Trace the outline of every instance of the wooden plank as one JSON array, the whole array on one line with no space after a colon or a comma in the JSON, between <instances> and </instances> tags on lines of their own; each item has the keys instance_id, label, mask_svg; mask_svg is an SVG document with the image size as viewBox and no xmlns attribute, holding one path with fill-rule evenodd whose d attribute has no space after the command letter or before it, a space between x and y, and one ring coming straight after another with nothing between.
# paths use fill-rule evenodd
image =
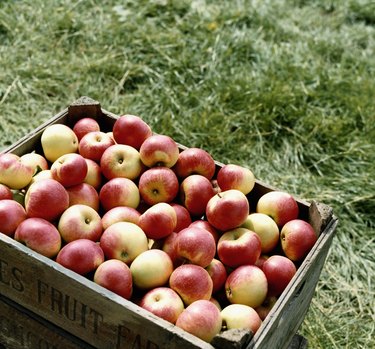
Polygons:
<instances>
[{"instance_id":1,"label":"wooden plank","mask_svg":"<svg viewBox=\"0 0 375 349\"><path fill-rule=\"evenodd\" d=\"M27 349L34 348L57 349L92 349L93 347L88 345L77 338L48 322L8 299L0 295L0 348L13 349Z\"/></svg>"}]
</instances>

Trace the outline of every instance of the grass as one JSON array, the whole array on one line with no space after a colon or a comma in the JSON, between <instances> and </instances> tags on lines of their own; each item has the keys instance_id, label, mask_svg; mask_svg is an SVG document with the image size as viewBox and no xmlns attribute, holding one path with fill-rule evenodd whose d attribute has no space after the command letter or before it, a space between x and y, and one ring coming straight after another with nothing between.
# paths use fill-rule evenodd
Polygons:
<instances>
[{"instance_id":1,"label":"grass","mask_svg":"<svg viewBox=\"0 0 375 349\"><path fill-rule=\"evenodd\" d=\"M118 114L131 113L142 116L157 132L169 134L182 144L201 147L211 152L215 158L225 163L237 163L251 168L259 179L307 200L315 199L333 207L340 223L311 306L300 331L309 341L312 348L374 348L375 320L375 260L373 251L375 242L375 127L375 2L362 0L311 0L247 1L172 0L132 1L2 0L0 7L0 148L8 146L83 94L101 102L104 108Z\"/></svg>"}]
</instances>

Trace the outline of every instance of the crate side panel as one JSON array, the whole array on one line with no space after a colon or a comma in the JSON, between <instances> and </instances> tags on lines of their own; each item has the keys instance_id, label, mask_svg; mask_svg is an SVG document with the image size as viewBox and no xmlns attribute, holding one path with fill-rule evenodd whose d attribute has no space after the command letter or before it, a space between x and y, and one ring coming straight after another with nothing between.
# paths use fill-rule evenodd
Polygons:
<instances>
[{"instance_id":1,"label":"crate side panel","mask_svg":"<svg viewBox=\"0 0 375 349\"><path fill-rule=\"evenodd\" d=\"M59 349L93 349L93 347L83 342L49 323L43 319L28 311L24 308L4 297L0 295L0 342L5 348L10 349L48 348Z\"/></svg>"}]
</instances>

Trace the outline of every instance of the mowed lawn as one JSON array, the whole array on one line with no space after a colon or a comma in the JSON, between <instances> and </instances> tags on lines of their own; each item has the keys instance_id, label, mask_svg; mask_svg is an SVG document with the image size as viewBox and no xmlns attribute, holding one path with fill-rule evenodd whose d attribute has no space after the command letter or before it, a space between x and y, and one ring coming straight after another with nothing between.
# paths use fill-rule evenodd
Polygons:
<instances>
[{"instance_id":1,"label":"mowed lawn","mask_svg":"<svg viewBox=\"0 0 375 349\"><path fill-rule=\"evenodd\" d=\"M250 168L258 179L306 200L316 200L332 206L340 222L309 311L299 332L309 340L310 348L375 348L375 256L375 127L375 2L368 0L281 0L277 1L253 0L174 0L129 1L93 0L0 0L0 149L10 145L82 95L98 100L105 109L117 114L136 114L145 119L156 132L168 134L182 144L204 148L223 163L236 163Z\"/></svg>"}]
</instances>

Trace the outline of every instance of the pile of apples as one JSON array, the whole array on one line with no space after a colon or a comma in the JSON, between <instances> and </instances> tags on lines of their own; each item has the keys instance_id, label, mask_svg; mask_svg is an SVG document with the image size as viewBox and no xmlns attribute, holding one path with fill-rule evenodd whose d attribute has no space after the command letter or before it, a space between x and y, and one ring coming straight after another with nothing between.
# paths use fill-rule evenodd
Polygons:
<instances>
[{"instance_id":1,"label":"pile of apples","mask_svg":"<svg viewBox=\"0 0 375 349\"><path fill-rule=\"evenodd\" d=\"M299 206L290 194L279 191L271 191L261 196L251 212L248 197L256 182L252 170L233 164L218 166L208 152L199 148L182 148L169 136L153 133L149 125L138 116L122 115L115 122L111 132L103 132L96 120L86 116L71 127L61 124L48 125L41 135L41 155L34 151L20 156L10 153L0 154L0 231L69 269L116 293L169 322L208 342L217 334L228 329L247 328L254 334L296 272L297 267L318 239L310 224L299 218Z\"/></svg>"}]
</instances>

